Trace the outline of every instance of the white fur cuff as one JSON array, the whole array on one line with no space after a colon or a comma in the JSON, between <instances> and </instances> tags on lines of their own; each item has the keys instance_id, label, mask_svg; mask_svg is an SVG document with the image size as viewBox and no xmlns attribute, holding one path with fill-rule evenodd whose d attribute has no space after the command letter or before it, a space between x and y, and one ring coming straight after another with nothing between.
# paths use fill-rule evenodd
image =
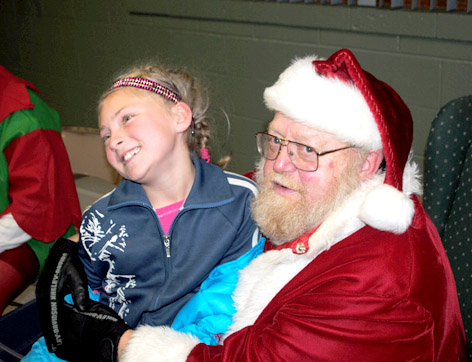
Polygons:
<instances>
[{"instance_id":1,"label":"white fur cuff","mask_svg":"<svg viewBox=\"0 0 472 362\"><path fill-rule=\"evenodd\" d=\"M125 362L139 361L142 362L150 361L157 362L185 362L192 349L201 342L194 336L175 331L169 327L163 327L140 326L135 330L122 354L120 361Z\"/></svg>"}]
</instances>

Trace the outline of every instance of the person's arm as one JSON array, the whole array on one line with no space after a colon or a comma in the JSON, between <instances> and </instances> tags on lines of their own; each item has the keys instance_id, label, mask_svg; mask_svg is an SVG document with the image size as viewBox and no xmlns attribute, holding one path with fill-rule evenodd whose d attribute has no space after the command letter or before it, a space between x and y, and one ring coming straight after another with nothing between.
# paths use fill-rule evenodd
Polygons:
<instances>
[{"instance_id":1,"label":"person's arm","mask_svg":"<svg viewBox=\"0 0 472 362\"><path fill-rule=\"evenodd\" d=\"M134 330L130 329L123 334L119 340L118 349L118 360L120 360L122 356L123 351L127 345L133 333L133 331Z\"/></svg>"},{"instance_id":2,"label":"person's arm","mask_svg":"<svg viewBox=\"0 0 472 362\"><path fill-rule=\"evenodd\" d=\"M69 237L67 238L72 241L77 242L79 241L80 234L78 233L77 233Z\"/></svg>"},{"instance_id":3,"label":"person's arm","mask_svg":"<svg viewBox=\"0 0 472 362\"><path fill-rule=\"evenodd\" d=\"M252 248L256 246L261 237L261 232L253 220L251 214L251 203L253 199L258 193L257 185L251 180L239 175L228 174L228 182L233 185L234 200L231 204L232 208L227 210L226 216L233 224L236 230L235 234L236 236L232 242L220 264L222 264L236 259L248 252Z\"/></svg>"},{"instance_id":4,"label":"person's arm","mask_svg":"<svg viewBox=\"0 0 472 362\"><path fill-rule=\"evenodd\" d=\"M89 222L94 220L94 211L95 213L94 205L83 213L80 229L80 232L77 237L78 239L78 255L84 271L87 276L88 284L91 289L97 291L102 291L102 283L105 276L97 274L96 270L96 266L99 260L95 259L94 261L91 256L90 245L95 239L94 235L89 233Z\"/></svg>"},{"instance_id":5,"label":"person's arm","mask_svg":"<svg viewBox=\"0 0 472 362\"><path fill-rule=\"evenodd\" d=\"M188 335L161 327L140 326L122 343L120 362L141 361L205 362L268 361L314 361L349 360L356 356L364 356L368 361L433 360L432 330L433 325L429 314L410 301L387 302L383 296L332 294L306 292L292 299L282 296L288 300L282 305L277 303L271 304L263 311L256 323L236 332L225 339L222 345L212 346L190 340Z\"/></svg>"},{"instance_id":6,"label":"person's arm","mask_svg":"<svg viewBox=\"0 0 472 362\"><path fill-rule=\"evenodd\" d=\"M16 222L23 231L35 239L48 243L63 235L72 223L77 227L80 222L81 213L74 181L67 153L60 134L60 123L57 115L33 92L29 93L35 106L33 110L24 110L16 112L3 121L3 136L10 140L3 151L8 168L8 197L9 203L0 215L11 214Z\"/></svg>"}]
</instances>

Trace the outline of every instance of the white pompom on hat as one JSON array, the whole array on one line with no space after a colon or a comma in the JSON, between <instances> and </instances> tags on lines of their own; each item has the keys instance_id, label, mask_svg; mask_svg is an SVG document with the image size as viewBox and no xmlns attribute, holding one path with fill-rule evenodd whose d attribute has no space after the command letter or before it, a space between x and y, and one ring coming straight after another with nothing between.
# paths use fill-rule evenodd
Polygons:
<instances>
[{"instance_id":1,"label":"white pompom on hat","mask_svg":"<svg viewBox=\"0 0 472 362\"><path fill-rule=\"evenodd\" d=\"M264 99L266 106L271 110L282 113L292 119L315 129L333 134L341 140L366 150L383 150L386 163L386 172L383 187L375 190L375 197L366 197L358 216L362 221L378 229L383 229L382 224L387 230L399 233L404 232L410 224L414 211L413 201L409 199L409 191L403 192L403 176L405 167L408 161L412 144L413 124L410 111L398 94L388 85L361 68L353 53L343 48L325 60L312 56L294 60L290 66L282 73L276 83L264 91ZM402 219L401 225L386 226L392 224L392 217ZM392 214L390 206L395 199L397 206ZM385 215L378 214L385 209Z\"/></svg>"}]
</instances>

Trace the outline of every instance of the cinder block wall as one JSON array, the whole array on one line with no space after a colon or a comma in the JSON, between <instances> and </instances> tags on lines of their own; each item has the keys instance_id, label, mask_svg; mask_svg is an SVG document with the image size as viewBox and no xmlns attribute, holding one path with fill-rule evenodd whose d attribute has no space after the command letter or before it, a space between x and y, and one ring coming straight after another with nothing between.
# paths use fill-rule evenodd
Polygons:
<instances>
[{"instance_id":1,"label":"cinder block wall","mask_svg":"<svg viewBox=\"0 0 472 362\"><path fill-rule=\"evenodd\" d=\"M260 1L214 0L107 0L93 1L71 0L2 0L0 7L0 63L18 75L32 81L46 96L48 101L60 114L64 125L97 127L96 104L99 95L109 84L114 75L125 66L155 57L165 64L184 66L199 78L209 88L213 106L211 114L217 125L217 142L213 158L232 151L233 157L228 169L238 172L245 172L253 167L256 156L254 133L263 129L272 116L262 104L262 92L295 57L314 53L324 57L343 47L351 48L365 68L394 87L410 107L415 121L414 156L422 167L426 139L430 124L441 105L453 98L472 93L472 15L456 13L433 13L425 11L391 10L356 7L279 3ZM228 130L225 113L231 122Z\"/></svg>"}]
</instances>

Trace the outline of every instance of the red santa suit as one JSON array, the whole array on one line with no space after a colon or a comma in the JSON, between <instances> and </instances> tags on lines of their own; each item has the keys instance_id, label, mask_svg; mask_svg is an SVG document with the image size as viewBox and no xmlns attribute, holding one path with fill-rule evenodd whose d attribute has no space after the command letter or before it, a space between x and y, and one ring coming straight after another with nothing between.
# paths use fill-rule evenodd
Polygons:
<instances>
[{"instance_id":1,"label":"red santa suit","mask_svg":"<svg viewBox=\"0 0 472 362\"><path fill-rule=\"evenodd\" d=\"M383 149L386 162L386 171L380 172L354 192L313 231L282 247L262 254L241 272L234 298L237 311L231 328L217 347L200 344L197 339L162 327L140 327L134 332L123 353L121 361L352 361L465 361L465 338L453 275L437 232L416 196L421 190L417 167L409 158L412 134L411 116L406 106L392 89L362 70L351 52L342 49L324 62L312 57L298 60L283 73L276 84L266 90L264 97L268 107L322 131L329 132L354 145L372 150ZM356 108L360 99L338 94L343 83L355 85L368 109ZM336 102L353 104L338 113L333 110ZM331 94L326 80L337 82ZM321 110L327 103L326 114L320 114ZM305 95L312 96L313 105Z\"/></svg>"}]
</instances>

